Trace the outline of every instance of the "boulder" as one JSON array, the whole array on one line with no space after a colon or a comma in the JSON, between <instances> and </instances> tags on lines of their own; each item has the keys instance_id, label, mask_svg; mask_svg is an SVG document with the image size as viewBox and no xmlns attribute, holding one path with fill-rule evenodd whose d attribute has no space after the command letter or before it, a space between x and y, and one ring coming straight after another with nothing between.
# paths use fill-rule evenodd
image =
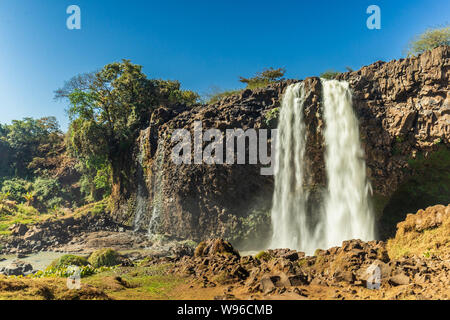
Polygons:
<instances>
[{"instance_id":1,"label":"boulder","mask_svg":"<svg viewBox=\"0 0 450 320\"><path fill-rule=\"evenodd\" d=\"M393 276L389 279L389 283L394 286L404 285L408 285L410 282L410 278L403 273L401 273Z\"/></svg>"},{"instance_id":2,"label":"boulder","mask_svg":"<svg viewBox=\"0 0 450 320\"><path fill-rule=\"evenodd\" d=\"M271 277L269 276L264 276L260 281L261 288L263 292L264 293L268 293L273 291L274 289L275 291L275 285Z\"/></svg>"},{"instance_id":3,"label":"boulder","mask_svg":"<svg viewBox=\"0 0 450 320\"><path fill-rule=\"evenodd\" d=\"M23 261L18 260L14 260L9 266L0 268L0 274L2 274L10 276L18 276L30 274L33 270L33 269L32 265Z\"/></svg>"},{"instance_id":4,"label":"boulder","mask_svg":"<svg viewBox=\"0 0 450 320\"><path fill-rule=\"evenodd\" d=\"M28 231L28 227L26 225L22 224L15 224L8 229L11 231L11 236L23 236Z\"/></svg>"},{"instance_id":5,"label":"boulder","mask_svg":"<svg viewBox=\"0 0 450 320\"><path fill-rule=\"evenodd\" d=\"M196 257L208 256L221 255L230 255L235 256L240 258L239 253L233 247L229 242L222 239L209 239L211 240L204 241L200 243L195 250L194 255Z\"/></svg>"}]
</instances>

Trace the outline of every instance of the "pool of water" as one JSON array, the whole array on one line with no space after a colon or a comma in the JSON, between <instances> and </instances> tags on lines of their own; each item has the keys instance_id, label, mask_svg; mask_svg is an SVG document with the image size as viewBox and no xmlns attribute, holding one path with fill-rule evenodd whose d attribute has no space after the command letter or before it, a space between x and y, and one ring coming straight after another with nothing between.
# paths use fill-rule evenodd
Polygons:
<instances>
[{"instance_id":1,"label":"pool of water","mask_svg":"<svg viewBox=\"0 0 450 320\"><path fill-rule=\"evenodd\" d=\"M40 253L32 254L28 255L27 257L18 259L16 255L10 255L0 256L0 261L3 257L5 260L0 262L0 267L6 267L10 265L14 260L20 260L31 264L34 270L43 270L54 260L64 255L64 253L56 252L38 252Z\"/></svg>"}]
</instances>

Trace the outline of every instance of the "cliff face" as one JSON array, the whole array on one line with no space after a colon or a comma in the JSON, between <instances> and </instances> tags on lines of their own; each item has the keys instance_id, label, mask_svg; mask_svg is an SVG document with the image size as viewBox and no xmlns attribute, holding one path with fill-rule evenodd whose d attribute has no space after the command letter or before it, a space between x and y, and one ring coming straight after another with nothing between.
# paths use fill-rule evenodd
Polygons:
<instances>
[{"instance_id":1,"label":"cliff face","mask_svg":"<svg viewBox=\"0 0 450 320\"><path fill-rule=\"evenodd\" d=\"M239 94L224 99L213 105L200 106L189 110L182 108L175 110L159 109L153 114L151 127L143 131L136 147L136 164L139 168L135 195L115 213L116 219L129 224L135 223L140 230L148 230L149 224L154 232L163 233L182 238L201 239L213 237L223 237L236 242L243 241L260 243L270 235L270 211L273 188L273 177L260 175L260 165L226 165L188 164L176 165L171 161L171 152L176 143L171 142L173 130L183 128L193 131L194 121L202 121L203 130L217 128L223 132L227 129L241 128L276 129L276 116L285 87L294 81L284 81L261 89L243 91ZM354 110L360 122L361 140L366 153L367 173L374 190L373 202L382 236L390 233L390 224L395 230L395 222L400 221L405 213L434 203L421 203L427 201L450 202L450 171L449 142L450 138L449 47L439 47L418 57L388 62L378 62L354 72L341 74L338 79L348 81L354 93ZM321 84L319 78L306 78L304 83L308 93L305 105L305 118L308 134L306 149L311 176L312 198L310 202L312 215L315 201L320 201L321 191L326 183L323 154ZM416 203L406 200L423 189Z\"/></svg>"},{"instance_id":2,"label":"cliff face","mask_svg":"<svg viewBox=\"0 0 450 320\"><path fill-rule=\"evenodd\" d=\"M377 62L356 72L342 74L339 78L349 82L354 91L354 106L361 123L361 137L364 142L369 170L369 175L376 191L384 195L390 195L405 178L408 173L407 166L407 160L414 157L420 152L433 151L438 143L448 144L450 137L450 107L449 74L450 70L449 47L440 47L417 58L404 59L387 63Z\"/></svg>"}]
</instances>

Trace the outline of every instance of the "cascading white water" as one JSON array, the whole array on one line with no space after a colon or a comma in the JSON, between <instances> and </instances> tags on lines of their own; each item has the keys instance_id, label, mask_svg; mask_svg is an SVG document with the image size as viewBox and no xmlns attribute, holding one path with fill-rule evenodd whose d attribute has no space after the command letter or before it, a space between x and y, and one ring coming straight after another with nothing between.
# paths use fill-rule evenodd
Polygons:
<instances>
[{"instance_id":1,"label":"cascading white water","mask_svg":"<svg viewBox=\"0 0 450 320\"><path fill-rule=\"evenodd\" d=\"M164 163L165 156L164 139L160 139L160 142L158 143L157 150L155 157L156 165L154 173L153 186L152 214L149 225L148 230L149 237L157 234L160 221L160 217L162 209L163 199L163 186L164 188L163 174L164 172L162 168Z\"/></svg>"},{"instance_id":2,"label":"cascading white water","mask_svg":"<svg viewBox=\"0 0 450 320\"><path fill-rule=\"evenodd\" d=\"M303 106L305 98L305 91L303 83L297 83L288 87L283 97L281 110L279 118L278 133L276 145L275 178L275 186L271 219L272 217L273 235L271 245L272 248L303 248L309 244L314 245L311 240L312 234L307 225L306 220L306 201L307 197L303 187L304 165L304 159L306 140L306 130L303 117Z\"/></svg>"},{"instance_id":3,"label":"cascading white water","mask_svg":"<svg viewBox=\"0 0 450 320\"><path fill-rule=\"evenodd\" d=\"M325 209L324 232L326 247L341 245L342 241L350 239L374 240L374 218L369 205L368 196L370 185L366 178L366 169L363 150L360 141L358 122L352 107L352 95L347 82L340 82L336 80L322 80L325 129L324 135L326 147L325 159L328 182L328 190L325 199Z\"/></svg>"},{"instance_id":4,"label":"cascading white water","mask_svg":"<svg viewBox=\"0 0 450 320\"><path fill-rule=\"evenodd\" d=\"M325 128L324 136L326 147L325 159L328 184L323 206L314 208L312 214L319 218L314 225L309 222L307 208L308 194L304 179L306 166L305 165L306 130L304 122L303 107L305 96L305 89L303 83L298 83L287 88L283 98L279 121L276 153L275 186L271 216L273 229L271 248L292 248L311 254L318 248L327 248L340 244L344 240L358 238L371 241L374 237L374 224L367 197L370 186L366 180L364 154L360 145L358 123L352 108L352 97L347 83L335 81L322 80Z\"/></svg>"}]
</instances>

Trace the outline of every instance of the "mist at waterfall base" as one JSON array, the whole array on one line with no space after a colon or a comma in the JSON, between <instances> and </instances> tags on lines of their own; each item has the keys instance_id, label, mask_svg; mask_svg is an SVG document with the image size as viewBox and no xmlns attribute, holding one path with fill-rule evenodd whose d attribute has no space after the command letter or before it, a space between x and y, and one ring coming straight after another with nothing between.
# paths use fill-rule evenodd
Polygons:
<instances>
[{"instance_id":1,"label":"mist at waterfall base","mask_svg":"<svg viewBox=\"0 0 450 320\"><path fill-rule=\"evenodd\" d=\"M369 204L368 197L371 185L367 182L364 155L359 138L358 122L352 108L352 97L348 83L321 79L323 92L322 100L325 128L323 133L325 144L325 164L327 179L327 186L322 197L322 203L314 208L313 212L308 213L307 208L311 187L306 179L307 175L305 164L308 156L305 152L306 148L307 132L304 121L305 85L301 83L290 85L284 94L279 119L276 152L275 185L271 215L273 232L270 248L287 248L299 250L312 255L317 248L325 249L335 246L340 246L344 240L359 239L366 241L374 239L374 217Z\"/></svg>"}]
</instances>

